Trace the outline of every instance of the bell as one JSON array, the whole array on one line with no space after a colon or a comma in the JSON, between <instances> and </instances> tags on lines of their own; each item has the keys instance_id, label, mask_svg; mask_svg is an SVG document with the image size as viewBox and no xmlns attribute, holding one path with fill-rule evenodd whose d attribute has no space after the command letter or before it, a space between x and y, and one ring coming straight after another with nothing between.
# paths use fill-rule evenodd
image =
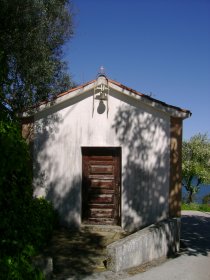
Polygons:
<instances>
[{"instance_id":1,"label":"bell","mask_svg":"<svg viewBox=\"0 0 210 280\"><path fill-rule=\"evenodd\" d=\"M99 100L104 101L108 100L107 99L107 96L104 91L102 92L101 92L99 96Z\"/></svg>"},{"instance_id":2,"label":"bell","mask_svg":"<svg viewBox=\"0 0 210 280\"><path fill-rule=\"evenodd\" d=\"M107 111L107 116L108 118L109 104L108 106L109 96L109 84L108 79L105 74L104 72L104 68L102 67L101 67L96 79L94 87L93 102L93 113L94 115L95 100L99 100L100 101L99 104L100 109L99 112L101 113L103 111L105 110L101 110L102 103L104 106L104 107ZM106 101L107 105L106 107L103 103L104 100L105 101Z\"/></svg>"}]
</instances>

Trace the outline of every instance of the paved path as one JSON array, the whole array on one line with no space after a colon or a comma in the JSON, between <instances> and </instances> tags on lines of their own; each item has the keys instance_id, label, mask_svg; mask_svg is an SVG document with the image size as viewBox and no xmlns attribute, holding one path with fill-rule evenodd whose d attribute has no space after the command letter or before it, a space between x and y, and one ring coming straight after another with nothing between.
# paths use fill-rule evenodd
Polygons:
<instances>
[{"instance_id":1,"label":"paved path","mask_svg":"<svg viewBox=\"0 0 210 280\"><path fill-rule=\"evenodd\" d=\"M173 280L177 279L182 280L210 280L210 214L206 213L202 213L197 211L182 211L182 222L181 237L182 245L183 241L186 247L182 246L182 253L178 257L169 260L157 267L152 268L145 272L126 279L135 280Z\"/></svg>"}]
</instances>

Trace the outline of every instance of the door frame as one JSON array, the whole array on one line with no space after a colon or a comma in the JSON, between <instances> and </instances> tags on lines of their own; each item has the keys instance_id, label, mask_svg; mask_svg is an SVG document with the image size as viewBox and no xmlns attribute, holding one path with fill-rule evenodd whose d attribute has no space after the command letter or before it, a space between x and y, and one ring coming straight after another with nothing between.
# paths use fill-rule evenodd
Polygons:
<instances>
[{"instance_id":1,"label":"door frame","mask_svg":"<svg viewBox=\"0 0 210 280\"><path fill-rule=\"evenodd\" d=\"M103 151L105 150L108 151L114 151L119 160L119 183L118 190L119 194L118 205L118 213L119 213L118 217L117 226L121 226L122 222L122 217L121 215L122 211L121 207L122 201L122 148L118 146L119 147L107 146L83 146L81 147L82 163L82 177L81 196L81 222L84 223L85 221L83 217L83 209L84 205L83 200L83 185L85 180L84 171L83 173L84 167L84 163L83 156L86 155L90 155L94 153L92 152L95 152L99 154Z\"/></svg>"}]
</instances>

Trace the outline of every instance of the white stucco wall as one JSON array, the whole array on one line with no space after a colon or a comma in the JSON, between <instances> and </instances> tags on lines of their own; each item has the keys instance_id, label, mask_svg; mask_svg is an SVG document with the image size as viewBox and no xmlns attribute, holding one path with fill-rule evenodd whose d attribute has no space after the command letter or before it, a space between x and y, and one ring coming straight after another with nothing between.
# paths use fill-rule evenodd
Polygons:
<instances>
[{"instance_id":1,"label":"white stucco wall","mask_svg":"<svg viewBox=\"0 0 210 280\"><path fill-rule=\"evenodd\" d=\"M81 147L87 146L122 147L122 173L121 224L123 228L130 230L142 227L167 217L168 213L169 169L169 146L170 120L169 116L118 92L111 90L109 98L109 112L107 117L107 111L102 113L99 101L95 101L95 108L93 113L93 92L87 92L81 97L76 97L50 109L39 113L35 116L34 167L35 196L44 196L51 200L59 211L64 222L70 225L81 225L81 194L82 172L82 156Z\"/></svg>"}]
</instances>

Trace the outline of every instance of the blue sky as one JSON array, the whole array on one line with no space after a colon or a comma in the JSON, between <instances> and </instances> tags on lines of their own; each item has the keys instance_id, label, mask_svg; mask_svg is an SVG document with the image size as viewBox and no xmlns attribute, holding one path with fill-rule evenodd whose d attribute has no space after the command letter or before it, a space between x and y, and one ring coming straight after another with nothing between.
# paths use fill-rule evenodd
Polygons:
<instances>
[{"instance_id":1,"label":"blue sky","mask_svg":"<svg viewBox=\"0 0 210 280\"><path fill-rule=\"evenodd\" d=\"M172 105L191 110L192 117L184 121L184 129L183 136L185 140L197 133L207 133L210 138L210 0L73 0L75 35L64 49L65 53L64 58L68 62L69 70L74 80L79 84L94 79L100 66L104 65L107 76L143 93L152 93L153 97Z\"/></svg>"}]
</instances>

